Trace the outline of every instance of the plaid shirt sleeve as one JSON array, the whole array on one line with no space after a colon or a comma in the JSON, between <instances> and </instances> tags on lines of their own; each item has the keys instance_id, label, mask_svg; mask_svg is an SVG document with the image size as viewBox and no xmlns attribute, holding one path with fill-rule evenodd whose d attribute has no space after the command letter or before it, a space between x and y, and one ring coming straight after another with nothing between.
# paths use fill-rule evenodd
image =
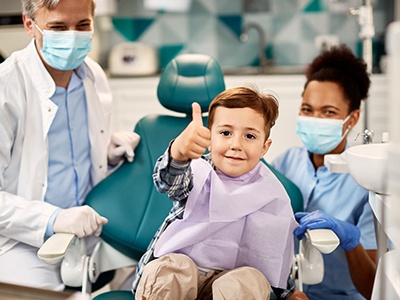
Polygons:
<instances>
[{"instance_id":1,"label":"plaid shirt sleeve","mask_svg":"<svg viewBox=\"0 0 400 300\"><path fill-rule=\"evenodd\" d=\"M168 194L169 198L174 201L179 201L186 200L190 192L193 187L192 179L192 175L190 165L191 160L184 162L177 161L172 158L169 153L171 145L170 145L163 155L156 162L153 174L153 181L157 190L161 193L165 193Z\"/></svg>"}]
</instances>

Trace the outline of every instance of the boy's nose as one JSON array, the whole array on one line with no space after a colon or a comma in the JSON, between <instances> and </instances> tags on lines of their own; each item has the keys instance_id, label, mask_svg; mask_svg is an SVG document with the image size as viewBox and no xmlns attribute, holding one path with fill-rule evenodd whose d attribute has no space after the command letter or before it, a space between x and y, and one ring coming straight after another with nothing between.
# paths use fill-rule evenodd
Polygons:
<instances>
[{"instance_id":1,"label":"boy's nose","mask_svg":"<svg viewBox=\"0 0 400 300\"><path fill-rule=\"evenodd\" d=\"M230 147L231 150L241 150L241 144L240 137L234 137L236 136L232 137Z\"/></svg>"}]
</instances>

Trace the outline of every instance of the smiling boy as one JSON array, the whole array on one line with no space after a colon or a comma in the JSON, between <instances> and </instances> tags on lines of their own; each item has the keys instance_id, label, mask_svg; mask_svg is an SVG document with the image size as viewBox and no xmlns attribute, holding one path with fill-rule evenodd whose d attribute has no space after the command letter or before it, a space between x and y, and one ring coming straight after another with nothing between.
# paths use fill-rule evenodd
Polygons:
<instances>
[{"instance_id":1,"label":"smiling boy","mask_svg":"<svg viewBox=\"0 0 400 300\"><path fill-rule=\"evenodd\" d=\"M285 288L292 261L293 249L293 230L297 225L294 219L289 199L283 187L269 169L260 160L267 152L271 144L269 135L278 115L278 102L272 95L260 93L251 88L239 87L221 92L210 104L208 128L203 126L200 106L194 102L192 106L192 121L170 145L165 153L157 161L153 177L156 186L159 191L167 194L174 203L173 209L160 228L149 247L148 251L141 259L132 290L138 299L268 299L272 288ZM204 155L208 148L209 153Z\"/></svg>"}]
</instances>

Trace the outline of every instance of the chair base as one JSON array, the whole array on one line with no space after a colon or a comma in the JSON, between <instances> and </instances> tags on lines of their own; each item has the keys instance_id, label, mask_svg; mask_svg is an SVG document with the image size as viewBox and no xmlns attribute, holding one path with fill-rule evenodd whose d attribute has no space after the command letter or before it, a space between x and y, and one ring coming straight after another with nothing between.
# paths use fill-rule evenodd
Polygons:
<instances>
[{"instance_id":1,"label":"chair base","mask_svg":"<svg viewBox=\"0 0 400 300\"><path fill-rule=\"evenodd\" d=\"M95 283L93 283L91 288L92 292L96 291L103 287L112 281L115 275L116 271L115 270L112 270L108 271L101 273L99 277ZM65 289L67 291L81 291L82 289L82 287L81 286L77 287L66 286Z\"/></svg>"}]
</instances>

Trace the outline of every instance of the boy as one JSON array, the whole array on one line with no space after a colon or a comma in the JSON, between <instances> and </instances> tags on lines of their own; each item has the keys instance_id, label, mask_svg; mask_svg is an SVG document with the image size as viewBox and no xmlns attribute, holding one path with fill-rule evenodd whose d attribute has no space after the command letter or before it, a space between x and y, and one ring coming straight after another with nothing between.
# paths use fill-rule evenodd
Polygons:
<instances>
[{"instance_id":1,"label":"boy","mask_svg":"<svg viewBox=\"0 0 400 300\"><path fill-rule=\"evenodd\" d=\"M221 92L210 104L208 129L203 126L200 106L194 102L192 106L192 121L174 141L156 163L153 179L158 190L167 194L174 203L173 209L160 228L140 262L133 286L133 291L137 299L269 299L271 287L285 288L293 257L293 231L296 226L289 199L283 187L273 174L260 160L266 153L272 142L268 137L278 115L278 104L275 98L245 87L238 87ZM203 155L206 149L211 153Z\"/></svg>"}]
</instances>

